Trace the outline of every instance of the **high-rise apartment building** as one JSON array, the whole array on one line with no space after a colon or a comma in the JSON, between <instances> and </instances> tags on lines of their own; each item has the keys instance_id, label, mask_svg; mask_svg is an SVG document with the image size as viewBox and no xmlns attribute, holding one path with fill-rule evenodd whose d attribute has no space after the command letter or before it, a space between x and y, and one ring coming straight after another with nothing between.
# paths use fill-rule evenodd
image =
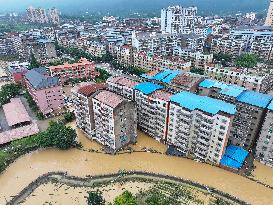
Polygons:
<instances>
[{"instance_id":1,"label":"high-rise apartment building","mask_svg":"<svg viewBox=\"0 0 273 205\"><path fill-rule=\"evenodd\" d=\"M265 26L272 26L273 24L273 0L270 0L270 2L267 15L265 23Z\"/></svg>"},{"instance_id":2,"label":"high-rise apartment building","mask_svg":"<svg viewBox=\"0 0 273 205\"><path fill-rule=\"evenodd\" d=\"M174 34L181 33L186 34L190 33L194 31L195 21L196 21L197 7L191 7L185 8L181 6L171 6L167 8L163 8L161 11L161 31L164 33L169 33Z\"/></svg>"},{"instance_id":3,"label":"high-rise apartment building","mask_svg":"<svg viewBox=\"0 0 273 205\"><path fill-rule=\"evenodd\" d=\"M181 92L171 97L171 100L169 112L169 119L167 141L168 144L174 146L183 155L190 155L197 159L204 161L210 161L218 165L225 151L231 129L233 117L236 112L236 106L223 101L204 96L200 96L187 92Z\"/></svg>"},{"instance_id":4,"label":"high-rise apartment building","mask_svg":"<svg viewBox=\"0 0 273 205\"><path fill-rule=\"evenodd\" d=\"M35 8L31 6L27 9L27 16L29 21L31 22L45 24L43 23L48 23L59 24L60 20L59 15L59 11L55 8L49 9L48 12L43 8Z\"/></svg>"}]
</instances>

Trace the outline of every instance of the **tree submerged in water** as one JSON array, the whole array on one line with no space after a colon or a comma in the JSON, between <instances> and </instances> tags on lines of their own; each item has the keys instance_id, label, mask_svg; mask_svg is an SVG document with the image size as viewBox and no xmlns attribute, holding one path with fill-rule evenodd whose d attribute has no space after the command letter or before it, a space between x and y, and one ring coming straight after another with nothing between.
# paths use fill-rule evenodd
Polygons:
<instances>
[{"instance_id":1,"label":"tree submerged in water","mask_svg":"<svg viewBox=\"0 0 273 205\"><path fill-rule=\"evenodd\" d=\"M105 200L103 199L102 192L101 193L98 189L97 191L93 192L95 191L88 192L87 203L87 205L105 205Z\"/></svg>"}]
</instances>

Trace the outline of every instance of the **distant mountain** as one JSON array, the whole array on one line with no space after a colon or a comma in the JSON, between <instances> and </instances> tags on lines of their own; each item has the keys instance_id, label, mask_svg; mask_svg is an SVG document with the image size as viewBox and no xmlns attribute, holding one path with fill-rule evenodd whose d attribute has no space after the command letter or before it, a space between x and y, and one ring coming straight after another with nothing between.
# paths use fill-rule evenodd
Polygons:
<instances>
[{"instance_id":1,"label":"distant mountain","mask_svg":"<svg viewBox=\"0 0 273 205\"><path fill-rule=\"evenodd\" d=\"M115 15L136 12L158 12L162 7L166 7L169 5L178 5L190 6L194 5L198 6L199 10L199 14L233 14L239 12L246 12L250 11L265 12L267 9L270 0L81 0L77 1L73 0L23 0L10 0L8 1L4 0L0 0L1 7L0 9L5 10L23 10L30 5L37 6L50 7L54 6L58 8L67 14L71 13L75 14L81 12L99 12L106 13L108 12Z\"/></svg>"}]
</instances>

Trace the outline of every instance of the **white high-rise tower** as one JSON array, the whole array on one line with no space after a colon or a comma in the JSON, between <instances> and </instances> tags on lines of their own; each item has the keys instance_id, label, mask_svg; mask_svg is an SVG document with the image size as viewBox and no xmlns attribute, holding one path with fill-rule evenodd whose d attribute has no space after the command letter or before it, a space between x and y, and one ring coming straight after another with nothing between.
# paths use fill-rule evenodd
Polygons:
<instances>
[{"instance_id":1,"label":"white high-rise tower","mask_svg":"<svg viewBox=\"0 0 273 205\"><path fill-rule=\"evenodd\" d=\"M273 0L270 0L270 3L266 19L265 24L265 26L273 26Z\"/></svg>"}]
</instances>

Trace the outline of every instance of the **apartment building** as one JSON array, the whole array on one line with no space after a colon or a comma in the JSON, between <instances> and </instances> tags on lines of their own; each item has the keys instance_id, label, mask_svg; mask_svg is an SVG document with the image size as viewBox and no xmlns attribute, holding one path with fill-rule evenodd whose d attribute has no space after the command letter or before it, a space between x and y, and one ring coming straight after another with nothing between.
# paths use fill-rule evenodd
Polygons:
<instances>
[{"instance_id":1,"label":"apartment building","mask_svg":"<svg viewBox=\"0 0 273 205\"><path fill-rule=\"evenodd\" d=\"M190 7L186 8L181 6L170 6L167 8L163 8L161 11L161 31L164 33L172 33L170 34L176 33L180 33L187 34L193 32L194 32L194 26L196 22L197 7Z\"/></svg>"},{"instance_id":2,"label":"apartment building","mask_svg":"<svg viewBox=\"0 0 273 205\"><path fill-rule=\"evenodd\" d=\"M127 65L131 65L133 60L132 57L132 47L125 45L123 46L118 46L117 49L117 60L122 64Z\"/></svg>"},{"instance_id":3,"label":"apartment building","mask_svg":"<svg viewBox=\"0 0 273 205\"><path fill-rule=\"evenodd\" d=\"M273 98L273 96L268 95L257 92L247 90L242 87L231 85L226 84L221 82L206 79L199 84L198 92L199 94L222 100L229 103L236 105L237 109L232 125L229 141L231 144L242 147L245 149L251 149L254 145L258 136L265 115L266 109L268 105Z\"/></svg>"},{"instance_id":4,"label":"apartment building","mask_svg":"<svg viewBox=\"0 0 273 205\"><path fill-rule=\"evenodd\" d=\"M169 99L171 94L161 89L164 87L150 82L144 82L146 83L141 83L135 86L135 101L137 108L137 120L139 128L143 131L148 134L155 139L161 142L165 143L167 134L167 123L168 117Z\"/></svg>"},{"instance_id":5,"label":"apartment building","mask_svg":"<svg viewBox=\"0 0 273 205\"><path fill-rule=\"evenodd\" d=\"M31 52L33 53L36 60L42 64L46 64L50 62L50 61L54 61L57 57L56 49L55 46L54 42L47 39L38 39L30 44L31 48Z\"/></svg>"},{"instance_id":6,"label":"apartment building","mask_svg":"<svg viewBox=\"0 0 273 205\"><path fill-rule=\"evenodd\" d=\"M124 76L120 76L116 77L112 77L107 80L108 88L111 91L128 99L134 101L134 87L139 83L130 79L129 79Z\"/></svg>"},{"instance_id":7,"label":"apartment building","mask_svg":"<svg viewBox=\"0 0 273 205\"><path fill-rule=\"evenodd\" d=\"M137 136L137 121L136 108L133 102L125 99L124 98L109 91L102 91L93 97L93 104L95 127L95 140L102 144L108 148L110 152L115 152L121 148L131 143L135 143Z\"/></svg>"},{"instance_id":8,"label":"apartment building","mask_svg":"<svg viewBox=\"0 0 273 205\"><path fill-rule=\"evenodd\" d=\"M236 106L225 102L204 96L200 96L187 92L182 92L174 95L170 98L170 104L168 128L167 141L168 145L172 146L183 155L192 157L202 161L208 161L219 164L222 157L225 151L225 148L228 142L233 119L236 112Z\"/></svg>"},{"instance_id":9,"label":"apartment building","mask_svg":"<svg viewBox=\"0 0 273 205\"><path fill-rule=\"evenodd\" d=\"M58 77L51 77L47 72L46 68L41 67L39 68L35 68L31 70L28 71L25 75L25 80L26 86L28 91L39 108L40 111L45 115L47 115L55 113L61 111L64 105L64 101L62 89Z\"/></svg>"},{"instance_id":10,"label":"apartment building","mask_svg":"<svg viewBox=\"0 0 273 205\"><path fill-rule=\"evenodd\" d=\"M90 78L94 78L97 76L99 76L99 72L96 71L94 62L90 62L85 58L81 58L78 63L70 64L66 63L62 65L54 66L50 66L49 69L51 76L58 76L60 79L61 83L63 83L69 80L70 79L77 78L75 79Z\"/></svg>"},{"instance_id":11,"label":"apartment building","mask_svg":"<svg viewBox=\"0 0 273 205\"><path fill-rule=\"evenodd\" d=\"M48 23L59 24L60 20L59 16L59 12L56 8L52 8L47 11L43 8L35 8L31 6L27 9L27 16L29 21L31 22L38 23L43 23L41 24Z\"/></svg>"},{"instance_id":12,"label":"apartment building","mask_svg":"<svg viewBox=\"0 0 273 205\"><path fill-rule=\"evenodd\" d=\"M262 71L257 68L251 69L242 69L231 67L223 67L216 65L207 65L205 68L205 75L206 75L210 78L218 81L222 81L228 84L231 84L241 86L249 90L265 93L273 88L273 77L271 73Z\"/></svg>"},{"instance_id":13,"label":"apartment building","mask_svg":"<svg viewBox=\"0 0 273 205\"><path fill-rule=\"evenodd\" d=\"M99 91L104 90L107 88L107 84L101 84L90 83L74 88L72 92L73 96L73 103L75 107L75 110L76 124L82 131L86 133L89 138L92 139L94 138L95 130L94 112L92 99L96 94Z\"/></svg>"},{"instance_id":14,"label":"apartment building","mask_svg":"<svg viewBox=\"0 0 273 205\"><path fill-rule=\"evenodd\" d=\"M106 46L104 44L94 41L93 41L89 43L88 48L88 52L92 55L97 57L101 57L106 54Z\"/></svg>"},{"instance_id":15,"label":"apartment building","mask_svg":"<svg viewBox=\"0 0 273 205\"><path fill-rule=\"evenodd\" d=\"M270 102L272 103L268 106L268 110L262 127L257 143L255 155L258 160L263 163L271 167L273 167L273 102Z\"/></svg>"},{"instance_id":16,"label":"apartment building","mask_svg":"<svg viewBox=\"0 0 273 205\"><path fill-rule=\"evenodd\" d=\"M223 52L221 53L226 53L231 55L236 56L240 55L244 53L250 53L257 54L266 61L271 59L273 54L272 53L272 46L273 32L272 28L268 27L251 27L247 28L239 28L235 30L230 31L229 35L224 35L217 37L212 40L211 47L212 51L216 53Z\"/></svg>"},{"instance_id":17,"label":"apartment building","mask_svg":"<svg viewBox=\"0 0 273 205\"><path fill-rule=\"evenodd\" d=\"M269 8L268 9L267 16L265 22L265 26L272 26L273 24L273 0L270 0Z\"/></svg>"},{"instance_id":18,"label":"apartment building","mask_svg":"<svg viewBox=\"0 0 273 205\"><path fill-rule=\"evenodd\" d=\"M213 61L213 54L205 54L200 52L196 52L192 50L186 49L182 49L178 47L174 50L174 54L175 56L179 56L185 60L187 61L191 61L191 66L199 68L205 68L205 66L212 63Z\"/></svg>"}]
</instances>

